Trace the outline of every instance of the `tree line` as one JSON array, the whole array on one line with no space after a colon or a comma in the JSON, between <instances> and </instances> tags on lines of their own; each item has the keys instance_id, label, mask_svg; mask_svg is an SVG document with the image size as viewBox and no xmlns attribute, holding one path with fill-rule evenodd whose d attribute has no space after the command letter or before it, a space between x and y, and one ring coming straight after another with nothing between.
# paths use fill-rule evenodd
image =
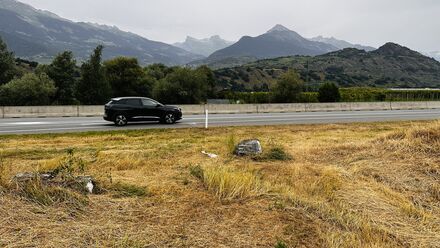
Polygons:
<instances>
[{"instance_id":1,"label":"tree line","mask_svg":"<svg viewBox=\"0 0 440 248\"><path fill-rule=\"evenodd\" d=\"M210 98L228 98L245 102L260 103L273 102L280 103L303 102L337 102L342 98L339 89L333 82L322 83L318 93L305 92L305 84L298 73L292 70L281 76L272 88L267 87L267 93L237 93L216 88L216 77L212 70L206 66L195 68L177 67L169 67L162 64L155 64L142 67L136 58L120 57L103 61L102 56L104 47L99 45L91 53L89 59L78 65L73 53L69 51L62 52L55 57L50 64L44 65L16 58L12 52L8 51L6 44L0 38L0 105L71 105L82 104L86 105L105 104L110 98L125 96L143 96L150 97L167 104L196 104L203 103ZM26 64L28 69L24 66L16 66Z\"/></svg>"},{"instance_id":2,"label":"tree line","mask_svg":"<svg viewBox=\"0 0 440 248\"><path fill-rule=\"evenodd\" d=\"M106 103L110 98L125 96L143 96L152 97L161 102L187 104L204 102L207 98L214 97L215 78L213 72L206 65L194 69L181 67L168 67L162 64L155 64L143 67L138 62L137 58L118 57L104 62L102 58L103 46L97 46L91 54L88 60L78 66L73 53L69 51L62 52L56 56L50 64L42 65L15 58L13 53L8 50L6 45L0 38L0 105L73 105L80 104L89 105ZM27 69L16 64L27 63L29 67L36 67Z\"/></svg>"}]
</instances>

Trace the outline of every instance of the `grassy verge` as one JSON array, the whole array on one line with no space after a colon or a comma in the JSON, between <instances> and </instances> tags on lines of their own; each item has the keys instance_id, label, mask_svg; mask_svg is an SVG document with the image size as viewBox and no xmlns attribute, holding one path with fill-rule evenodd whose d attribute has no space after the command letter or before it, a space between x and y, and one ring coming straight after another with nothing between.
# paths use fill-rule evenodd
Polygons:
<instances>
[{"instance_id":1,"label":"grassy verge","mask_svg":"<svg viewBox=\"0 0 440 248\"><path fill-rule=\"evenodd\" d=\"M47 135L0 136L0 246L33 246L66 247L78 246L119 247L216 247L220 245L231 247L440 247L440 122L417 122L261 127L238 127L209 129L156 130ZM10 180L13 175L23 171L42 172L56 170L63 175L82 174L93 176L99 184L99 194L89 195L72 188L48 187L37 182L17 188ZM230 154L237 142L250 138L260 138L264 152L261 156L253 158L236 157ZM218 158L207 158L201 151L219 154Z\"/></svg>"}]
</instances>

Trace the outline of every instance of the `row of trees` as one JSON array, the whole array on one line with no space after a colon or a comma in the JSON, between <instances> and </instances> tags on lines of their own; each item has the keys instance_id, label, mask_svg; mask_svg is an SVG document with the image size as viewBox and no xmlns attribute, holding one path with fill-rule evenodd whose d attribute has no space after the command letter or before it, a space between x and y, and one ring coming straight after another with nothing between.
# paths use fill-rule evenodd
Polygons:
<instances>
[{"instance_id":1,"label":"row of trees","mask_svg":"<svg viewBox=\"0 0 440 248\"><path fill-rule=\"evenodd\" d=\"M215 84L214 74L208 67L204 66L194 69L178 67L170 67L160 64L156 64L145 67L140 66L136 58L119 57L106 61L102 61L103 46L98 46L92 53L89 59L78 66L73 53L68 51L58 54L53 60L51 64L38 66L35 70L23 71L15 65L15 59L12 53L8 51L6 45L0 40L0 105L42 105L55 104L59 105L82 104L103 104L111 98L121 96L144 96L151 97L166 103L180 103L184 104L205 102L208 97L213 97Z\"/></svg>"},{"instance_id":2,"label":"row of trees","mask_svg":"<svg viewBox=\"0 0 440 248\"><path fill-rule=\"evenodd\" d=\"M103 46L96 47L87 61L78 66L73 53L68 51L58 54L49 65L39 65L35 68L27 70L16 65L17 61L12 53L8 51L6 45L0 40L0 105L42 105L103 104L111 98L121 96L143 96L152 97L161 102L175 104L188 104L205 102L209 98L216 98L220 96L215 92L216 80L214 73L208 67L204 66L195 69L179 67L170 67L160 64L154 64L143 68L135 58L119 57L106 61L102 59ZM263 98L271 97L263 101L284 103L305 101L308 95L303 93L305 86L298 73L290 71L281 76L269 95L262 94ZM339 89L333 83L326 83L320 88L319 101L324 102L334 102L340 99Z\"/></svg>"},{"instance_id":3,"label":"row of trees","mask_svg":"<svg viewBox=\"0 0 440 248\"><path fill-rule=\"evenodd\" d=\"M278 81L273 91L272 95L273 99L272 102L284 103L301 102L305 101L306 94L304 94L305 85L299 74L293 71L289 71L282 75ZM325 82L320 86L318 94L318 102L337 102L341 99L341 95L338 87L334 83L330 82Z\"/></svg>"}]
</instances>

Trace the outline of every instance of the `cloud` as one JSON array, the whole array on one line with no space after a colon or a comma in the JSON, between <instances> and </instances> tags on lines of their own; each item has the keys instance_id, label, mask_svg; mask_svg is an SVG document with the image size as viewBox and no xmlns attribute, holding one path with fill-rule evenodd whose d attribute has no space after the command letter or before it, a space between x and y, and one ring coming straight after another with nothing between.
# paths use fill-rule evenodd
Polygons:
<instances>
[{"instance_id":1,"label":"cloud","mask_svg":"<svg viewBox=\"0 0 440 248\"><path fill-rule=\"evenodd\" d=\"M282 24L294 30L307 37L320 35L333 36L350 41L367 45L379 46L388 41L393 41L423 51L440 50L440 29L438 19L440 11L440 1L436 0L320 0L207 0L114 0L110 1L106 0L20 0L36 7L51 11L69 19L115 25L123 29L140 34L150 39L163 41L171 43L182 40L188 35L202 38L216 34L231 40L237 40L244 35L254 36L263 33L277 23Z\"/></svg>"}]
</instances>

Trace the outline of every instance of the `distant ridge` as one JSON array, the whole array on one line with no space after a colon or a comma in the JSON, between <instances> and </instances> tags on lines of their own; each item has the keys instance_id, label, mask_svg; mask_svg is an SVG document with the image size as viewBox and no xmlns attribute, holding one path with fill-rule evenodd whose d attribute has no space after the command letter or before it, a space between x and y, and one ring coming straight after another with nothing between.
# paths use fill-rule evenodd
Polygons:
<instances>
[{"instance_id":1,"label":"distant ridge","mask_svg":"<svg viewBox=\"0 0 440 248\"><path fill-rule=\"evenodd\" d=\"M365 46L357 44L353 44L349 42L342 40L337 39L333 37L327 38L328 37L318 36L310 39L310 40L314 41L321 42L332 45L338 48L338 49L353 48L354 48L367 51L371 51L376 50L376 48L369 46Z\"/></svg>"},{"instance_id":2,"label":"distant ridge","mask_svg":"<svg viewBox=\"0 0 440 248\"><path fill-rule=\"evenodd\" d=\"M176 43L172 44L175 46L186 50L190 52L195 54L199 54L204 56L207 57L216 51L220 50L233 44L235 42L225 40L220 37L221 36L216 35L209 38L203 39L197 39L190 36L188 36L184 42Z\"/></svg>"},{"instance_id":3,"label":"distant ridge","mask_svg":"<svg viewBox=\"0 0 440 248\"><path fill-rule=\"evenodd\" d=\"M196 62L200 64L214 64L220 61L227 61L232 59L237 60L240 58L248 58L243 60L243 62L249 62L253 60L273 58L285 56L298 55L302 55L315 56L338 50L338 48L329 44L309 40L303 37L299 34L289 29L282 25L278 24L265 33L256 37L244 36L236 43L230 46L215 52L206 59Z\"/></svg>"},{"instance_id":4,"label":"distant ridge","mask_svg":"<svg viewBox=\"0 0 440 248\"><path fill-rule=\"evenodd\" d=\"M83 60L87 59L90 53L97 45L101 44L105 45L104 58L107 59L119 56L129 56L138 58L142 64L161 63L172 65L184 64L203 57L161 42L152 41L135 34L128 32L121 31L116 27L80 22L77 23L60 17L50 12L46 11L38 10L29 5L13 0L0 0L0 37L5 40L9 47L17 56L31 60L42 62L49 62L57 53L67 50L73 51L78 60Z\"/></svg>"}]
</instances>

